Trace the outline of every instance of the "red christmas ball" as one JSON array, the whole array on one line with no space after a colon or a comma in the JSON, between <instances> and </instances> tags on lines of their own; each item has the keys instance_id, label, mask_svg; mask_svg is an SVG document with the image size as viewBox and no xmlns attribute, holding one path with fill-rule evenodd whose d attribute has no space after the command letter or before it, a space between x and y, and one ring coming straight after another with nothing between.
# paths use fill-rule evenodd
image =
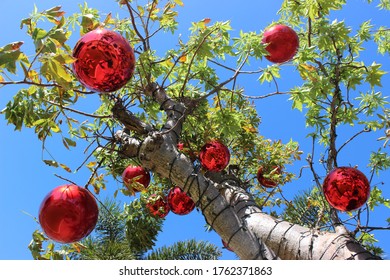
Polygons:
<instances>
[{"instance_id":1,"label":"red christmas ball","mask_svg":"<svg viewBox=\"0 0 390 280\"><path fill-rule=\"evenodd\" d=\"M184 150L184 143L180 142L177 144L177 149L181 151Z\"/></svg>"},{"instance_id":2,"label":"red christmas ball","mask_svg":"<svg viewBox=\"0 0 390 280\"><path fill-rule=\"evenodd\" d=\"M274 173L277 174L281 174L281 170L280 167L273 167L272 170L267 171L263 166L260 166L257 173L257 178L260 184L265 187L269 188L273 188L277 186L278 184L277 182L269 178L267 178L263 175L266 174Z\"/></svg>"},{"instance_id":3,"label":"red christmas ball","mask_svg":"<svg viewBox=\"0 0 390 280\"><path fill-rule=\"evenodd\" d=\"M140 187L138 185L137 187L137 183L141 184L145 189L149 186L151 178L150 173L140 166L134 166L130 165L123 171L122 175L122 179L125 185L126 186L130 189L132 189L137 192L140 191Z\"/></svg>"},{"instance_id":4,"label":"red christmas ball","mask_svg":"<svg viewBox=\"0 0 390 280\"><path fill-rule=\"evenodd\" d=\"M195 208L195 204L191 198L191 197L186 194L180 187L173 187L169 192L168 197L168 201L169 207L173 213L174 213L178 215L184 215L188 214Z\"/></svg>"},{"instance_id":5,"label":"red christmas ball","mask_svg":"<svg viewBox=\"0 0 390 280\"><path fill-rule=\"evenodd\" d=\"M323 183L323 192L328 203L333 207L341 211L352 211L361 207L368 199L370 192L370 184L366 176L362 172L355 168L349 167L338 167L331 171L326 177Z\"/></svg>"},{"instance_id":6,"label":"red christmas ball","mask_svg":"<svg viewBox=\"0 0 390 280\"><path fill-rule=\"evenodd\" d=\"M223 239L222 238L222 243L224 248L232 252L234 252Z\"/></svg>"},{"instance_id":7,"label":"red christmas ball","mask_svg":"<svg viewBox=\"0 0 390 280\"><path fill-rule=\"evenodd\" d=\"M135 67L135 57L133 49L127 40L119 34L110 30L99 28L85 34L76 44L73 51L73 56L77 59L73 64L73 68L76 76L81 83L88 88L94 91L101 92L110 92L115 91L121 88L129 81L133 74Z\"/></svg>"},{"instance_id":8,"label":"red christmas ball","mask_svg":"<svg viewBox=\"0 0 390 280\"><path fill-rule=\"evenodd\" d=\"M47 194L40 205L39 214L39 221L42 228L46 235L53 240L62 243L69 243L76 242L89 235L95 227L98 219L98 206L95 199L87 189L74 185L63 185L57 187Z\"/></svg>"},{"instance_id":9,"label":"red christmas ball","mask_svg":"<svg viewBox=\"0 0 390 280\"><path fill-rule=\"evenodd\" d=\"M152 215L157 216L161 218L163 218L167 216L170 210L167 200L167 198L162 196L153 194L148 199L146 205Z\"/></svg>"},{"instance_id":10,"label":"red christmas ball","mask_svg":"<svg viewBox=\"0 0 390 280\"><path fill-rule=\"evenodd\" d=\"M229 163L230 159L230 153L228 148L222 143L216 140L214 140L207 143L202 147L199 155L200 161L203 167L204 168L210 171L219 172L226 168Z\"/></svg>"},{"instance_id":11,"label":"red christmas ball","mask_svg":"<svg viewBox=\"0 0 390 280\"><path fill-rule=\"evenodd\" d=\"M282 24L278 24L273 26L264 32L262 40L262 43L267 44L266 49L269 53L266 57L268 60L274 63L282 63L288 61L293 58L297 51L299 46L299 39L297 33L290 27Z\"/></svg>"}]
</instances>

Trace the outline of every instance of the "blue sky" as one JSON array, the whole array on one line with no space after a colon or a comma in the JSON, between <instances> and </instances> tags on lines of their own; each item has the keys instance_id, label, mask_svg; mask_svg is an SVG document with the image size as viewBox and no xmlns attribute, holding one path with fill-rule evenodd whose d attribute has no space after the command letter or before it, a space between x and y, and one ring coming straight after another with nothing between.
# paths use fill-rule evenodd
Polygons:
<instances>
[{"instance_id":1,"label":"blue sky","mask_svg":"<svg viewBox=\"0 0 390 280\"><path fill-rule=\"evenodd\" d=\"M53 174L59 170L48 167L40 160L48 154L42 155L42 144L31 130L25 129L21 132L15 132L11 126L6 126L6 122L1 115L0 120L1 149L0 166L0 259L32 259L28 247L33 231L40 228L33 217L37 217L39 206L43 198L50 190L63 182ZM248 0L240 1L240 4L222 0L199 0L195 1L184 1L185 7L180 9L181 33L186 34L191 22L211 17L212 21L230 20L235 32L244 31L260 31L273 21L278 19L276 13L283 0L268 1ZM271 139L281 139L284 143L291 139L299 141L305 156L311 150L311 143L305 136L309 131L305 126L303 117L300 112L291 110L291 104L285 95L256 102L256 106L262 118L260 133ZM163 231L159 236L157 246L168 245L180 240L195 238L199 240L207 240L221 247L221 238L214 233L205 232L205 220L197 210L186 216L168 215ZM34 1L17 0L2 0L0 6L4 11L0 20L0 24L3 28L0 37L0 46L15 41L26 41L23 50L28 54L34 54L27 37L19 27L21 19L26 17L33 9ZM354 25L371 18L376 22L385 24L390 12L378 13L374 6L363 4L364 0L357 0L350 4L345 12L336 14L340 20L345 19L348 24ZM365 172L369 155L367 151L371 149L364 142L374 143L377 136L369 134L363 136L344 151L339 164L358 164ZM64 159L74 168L82 163L81 149L62 154L56 143L49 141L47 148L57 156ZM53 4L48 1L35 1L39 11L61 4L68 15L78 11L78 0L59 0ZM292 67L286 66L286 75L278 82L281 91L286 91L295 84L299 85L298 74L292 71ZM299 188L311 186L310 174L306 173L301 179L286 186L286 195L290 200ZM90 0L88 5L107 13L111 12L115 15L119 10L115 1L104 1ZM0 88L0 108L3 108L16 92L18 87ZM258 95L273 92L274 87L266 85L250 86L247 95ZM384 70L390 71L389 56L383 57L372 50L364 58L372 60L374 56L379 64L384 62ZM383 225L384 217L390 217L389 209L371 214L372 225ZM378 232L379 243L390 255L389 231ZM388 171L379 178L374 178L373 184L386 182L384 195L390 198ZM82 184L86 181L89 175L86 171L82 170L76 174L72 174L71 179ZM235 254L223 249L223 259L235 259ZM307 162L302 161L290 169L295 173ZM119 188L118 183L112 182L111 188L107 191L108 195ZM390 81L384 81L384 94L388 95L385 89L390 87ZM77 42L78 34L74 33L71 42ZM264 60L258 64L264 68L268 61ZM348 139L351 134L340 136ZM120 198L124 203L129 198ZM161 45L170 43L169 39ZM92 99L91 103L97 102L91 97L87 97ZM352 129L344 132L354 133ZM376 150L377 146L371 147Z\"/></svg>"}]
</instances>

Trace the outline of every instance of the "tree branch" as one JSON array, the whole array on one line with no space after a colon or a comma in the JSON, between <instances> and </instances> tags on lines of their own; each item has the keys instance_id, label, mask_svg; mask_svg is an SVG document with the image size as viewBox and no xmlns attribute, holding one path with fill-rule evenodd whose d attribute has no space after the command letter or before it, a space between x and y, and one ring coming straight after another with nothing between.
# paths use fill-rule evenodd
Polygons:
<instances>
[{"instance_id":1,"label":"tree branch","mask_svg":"<svg viewBox=\"0 0 390 280\"><path fill-rule=\"evenodd\" d=\"M145 135L152 131L152 127L148 124L146 124L143 122L133 114L127 110L123 103L121 99L117 99L112 109L113 115L114 118L118 120L128 129L132 131L136 132L142 135Z\"/></svg>"}]
</instances>

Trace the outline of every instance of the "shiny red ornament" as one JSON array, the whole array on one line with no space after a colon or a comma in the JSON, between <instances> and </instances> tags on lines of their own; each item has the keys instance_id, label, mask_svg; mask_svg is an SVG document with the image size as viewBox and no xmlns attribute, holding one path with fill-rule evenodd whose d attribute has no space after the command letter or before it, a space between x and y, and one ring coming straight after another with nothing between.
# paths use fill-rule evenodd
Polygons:
<instances>
[{"instance_id":1,"label":"shiny red ornament","mask_svg":"<svg viewBox=\"0 0 390 280\"><path fill-rule=\"evenodd\" d=\"M162 196L153 194L148 199L146 205L152 215L155 216L162 218L166 217L170 211L169 204L168 206L167 198Z\"/></svg>"},{"instance_id":2,"label":"shiny red ornament","mask_svg":"<svg viewBox=\"0 0 390 280\"><path fill-rule=\"evenodd\" d=\"M224 248L232 252L234 252L223 239L222 238L222 243Z\"/></svg>"},{"instance_id":3,"label":"shiny red ornament","mask_svg":"<svg viewBox=\"0 0 390 280\"><path fill-rule=\"evenodd\" d=\"M260 166L257 173L257 178L260 184L265 187L268 188L273 188L277 186L278 184L278 182L264 176L264 174L271 174L269 173L277 174L281 174L281 170L280 167L273 167L271 171L270 169L269 172L266 171L263 166Z\"/></svg>"},{"instance_id":4,"label":"shiny red ornament","mask_svg":"<svg viewBox=\"0 0 390 280\"><path fill-rule=\"evenodd\" d=\"M200 161L202 166L207 170L215 172L219 172L226 168L229 163L230 159L230 153L228 148L222 143L216 140L214 140L205 144L201 149L199 156Z\"/></svg>"},{"instance_id":5,"label":"shiny red ornament","mask_svg":"<svg viewBox=\"0 0 390 280\"><path fill-rule=\"evenodd\" d=\"M47 194L40 205L39 214L39 221L42 228L46 235L51 239L57 242L64 243L71 243L76 242L89 235L95 227L98 219L98 206L95 199L89 191L84 188L71 184L69 185L62 185L57 187Z\"/></svg>"},{"instance_id":6,"label":"shiny red ornament","mask_svg":"<svg viewBox=\"0 0 390 280\"><path fill-rule=\"evenodd\" d=\"M168 198L168 203L171 211L176 214L179 215L184 215L188 214L195 208L195 204L190 196L189 196L179 187L174 187L169 191Z\"/></svg>"},{"instance_id":7,"label":"shiny red ornament","mask_svg":"<svg viewBox=\"0 0 390 280\"><path fill-rule=\"evenodd\" d=\"M177 149L181 151L184 150L184 143L180 142L177 144Z\"/></svg>"},{"instance_id":8,"label":"shiny red ornament","mask_svg":"<svg viewBox=\"0 0 390 280\"><path fill-rule=\"evenodd\" d=\"M125 185L126 186L130 189L132 189L136 192L140 191L141 187L146 188L149 186L151 178L150 173L140 166L134 166L130 165L123 171L122 175L122 179ZM137 183L141 184L143 186L137 186Z\"/></svg>"},{"instance_id":9,"label":"shiny red ornament","mask_svg":"<svg viewBox=\"0 0 390 280\"><path fill-rule=\"evenodd\" d=\"M101 92L113 92L123 87L130 79L134 73L135 65L135 58L134 51L127 40L119 34L113 31L101 28L99 28L85 34L76 44L73 51L73 55L76 60L73 64L73 68L76 76L81 83L88 88L94 91Z\"/></svg>"},{"instance_id":10,"label":"shiny red ornament","mask_svg":"<svg viewBox=\"0 0 390 280\"><path fill-rule=\"evenodd\" d=\"M290 27L282 24L278 24L271 27L263 33L262 44L267 44L266 49L269 53L266 57L270 62L277 63L281 63L286 62L292 59L296 53L298 49L299 45L299 39L297 33Z\"/></svg>"},{"instance_id":11,"label":"shiny red ornament","mask_svg":"<svg viewBox=\"0 0 390 280\"><path fill-rule=\"evenodd\" d=\"M370 184L366 176L362 172L355 168L349 167L338 167L331 171L326 177L323 183L323 192L328 203L333 207L341 211L352 211L361 207L368 199L370 192Z\"/></svg>"}]
</instances>

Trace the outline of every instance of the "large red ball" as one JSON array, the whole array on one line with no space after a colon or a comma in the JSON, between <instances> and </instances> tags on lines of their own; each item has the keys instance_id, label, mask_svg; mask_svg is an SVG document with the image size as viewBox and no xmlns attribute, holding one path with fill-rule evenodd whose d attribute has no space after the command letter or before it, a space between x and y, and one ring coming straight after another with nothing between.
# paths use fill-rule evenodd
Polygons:
<instances>
[{"instance_id":1,"label":"large red ball","mask_svg":"<svg viewBox=\"0 0 390 280\"><path fill-rule=\"evenodd\" d=\"M273 26L264 32L262 40L262 43L267 44L266 49L269 53L266 57L268 60L274 63L281 63L286 62L292 59L296 53L298 49L299 45L299 39L297 33L290 27L282 24L278 24Z\"/></svg>"},{"instance_id":2,"label":"large red ball","mask_svg":"<svg viewBox=\"0 0 390 280\"><path fill-rule=\"evenodd\" d=\"M137 183L141 184L145 189L149 186L151 178L150 173L140 166L136 166L128 165L130 166L126 167L122 174L122 179L124 183L127 187L132 189L137 192L141 189L135 184Z\"/></svg>"},{"instance_id":3,"label":"large red ball","mask_svg":"<svg viewBox=\"0 0 390 280\"><path fill-rule=\"evenodd\" d=\"M222 143L216 140L214 140L207 143L202 147L199 155L200 161L203 167L204 168L210 171L219 172L226 168L229 163L230 159L230 153L228 148Z\"/></svg>"},{"instance_id":4,"label":"large red ball","mask_svg":"<svg viewBox=\"0 0 390 280\"><path fill-rule=\"evenodd\" d=\"M184 215L188 214L195 208L195 204L190 196L189 196L179 187L174 187L169 191L168 198L168 203L170 208L172 212L178 215Z\"/></svg>"},{"instance_id":5,"label":"large red ball","mask_svg":"<svg viewBox=\"0 0 390 280\"><path fill-rule=\"evenodd\" d=\"M53 240L62 243L69 243L76 242L89 235L95 227L98 219L98 206L95 199L87 189L71 184L69 185L62 185L57 187L47 194L40 206L39 213L39 221L42 228L46 235Z\"/></svg>"},{"instance_id":6,"label":"large red ball","mask_svg":"<svg viewBox=\"0 0 390 280\"><path fill-rule=\"evenodd\" d=\"M153 194L148 199L146 205L152 215L155 216L162 218L166 217L170 211L169 205L166 197L160 196Z\"/></svg>"},{"instance_id":7,"label":"large red ball","mask_svg":"<svg viewBox=\"0 0 390 280\"><path fill-rule=\"evenodd\" d=\"M74 72L80 82L89 89L99 92L112 92L121 88L129 81L133 74L135 67L135 58L134 51L127 40L119 34L110 30L99 28L85 34L76 44L73 51L73 56L77 59L73 64Z\"/></svg>"},{"instance_id":8,"label":"large red ball","mask_svg":"<svg viewBox=\"0 0 390 280\"><path fill-rule=\"evenodd\" d=\"M338 167L331 171L326 177L323 183L323 192L328 203L333 207L341 211L352 211L361 207L368 199L370 192L370 184L366 176L362 172L355 168L349 167Z\"/></svg>"}]
</instances>

